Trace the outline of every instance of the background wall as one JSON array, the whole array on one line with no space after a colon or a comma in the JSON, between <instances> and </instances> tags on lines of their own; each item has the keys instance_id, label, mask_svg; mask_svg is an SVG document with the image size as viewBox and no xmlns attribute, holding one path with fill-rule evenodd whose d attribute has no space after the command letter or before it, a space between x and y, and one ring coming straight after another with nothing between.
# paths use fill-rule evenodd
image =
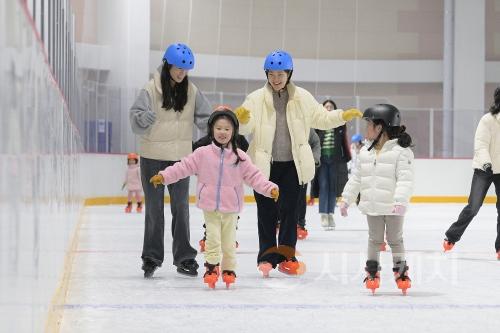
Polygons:
<instances>
[{"instance_id":1,"label":"background wall","mask_svg":"<svg viewBox=\"0 0 500 333\"><path fill-rule=\"evenodd\" d=\"M75 35L86 61L82 73L85 78L88 101L84 101L89 119L112 123L112 129L102 126L109 143L104 150L95 149L97 138L88 132L86 143L87 150L120 153L137 150L137 142L127 123L129 104L122 96L130 98L144 85L139 80L131 85L117 81L116 67L126 72L117 56L116 41L129 41L119 50L130 54L130 59L149 53L148 68L150 75L161 63L161 58L166 46L174 42L184 42L191 46L196 55L196 67L189 75L214 104L238 105L249 92L262 86L265 81L262 65L264 56L273 49L283 48L291 52L296 62L294 77L296 83L312 92L319 101L331 96L343 107L355 106L363 109L375 103L390 102L408 113L408 128L414 128L414 137L417 144L415 152L419 158L446 157L467 158L472 156L472 136L459 135L461 127L471 132L477 120L491 104L493 91L500 81L500 0L342 0L194 0L108 1L104 4L96 0L71 0L75 9ZM459 57L451 59L457 91L449 116L443 109L444 56L445 2L454 3L455 22L451 28L456 36L451 48ZM115 29L125 21L108 15L100 15L119 3L118 11L140 26L149 26L149 33L131 34L125 29ZM460 70L470 68L476 75L471 76ZM144 18L144 10L149 10L149 18ZM475 29L469 29L473 20ZM474 67L469 66L473 56ZM104 36L114 36L112 41ZM142 69L142 59L137 66Z\"/></svg>"}]
</instances>

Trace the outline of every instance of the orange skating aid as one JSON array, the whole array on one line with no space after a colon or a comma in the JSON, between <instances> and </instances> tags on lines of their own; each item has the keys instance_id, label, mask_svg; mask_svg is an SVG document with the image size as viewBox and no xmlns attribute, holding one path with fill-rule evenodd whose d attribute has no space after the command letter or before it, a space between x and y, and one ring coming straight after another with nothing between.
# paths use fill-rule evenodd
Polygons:
<instances>
[{"instance_id":1,"label":"orange skating aid","mask_svg":"<svg viewBox=\"0 0 500 333\"><path fill-rule=\"evenodd\" d=\"M407 276L405 276L401 277L396 274L395 274L397 286L402 291L403 295L407 295L407 289L411 288L411 279Z\"/></svg>"},{"instance_id":2,"label":"orange skating aid","mask_svg":"<svg viewBox=\"0 0 500 333\"><path fill-rule=\"evenodd\" d=\"M130 201L130 204L129 202L125 208L125 212L127 213L131 213L132 209L132 204Z\"/></svg>"},{"instance_id":3,"label":"orange skating aid","mask_svg":"<svg viewBox=\"0 0 500 333\"><path fill-rule=\"evenodd\" d=\"M380 287L380 273L379 275L380 268L378 262L374 260L367 260L365 270L367 274L367 275L364 280L365 286L366 288L371 290L372 294L374 294L376 289Z\"/></svg>"},{"instance_id":4,"label":"orange skating aid","mask_svg":"<svg viewBox=\"0 0 500 333\"><path fill-rule=\"evenodd\" d=\"M267 262L260 262L258 265L258 270L262 272L264 278L268 278L269 276L269 272L273 269L272 264L271 264Z\"/></svg>"},{"instance_id":5,"label":"orange skating aid","mask_svg":"<svg viewBox=\"0 0 500 333\"><path fill-rule=\"evenodd\" d=\"M308 230L301 226L297 225L297 237L299 240L303 240L307 238L308 234Z\"/></svg>"},{"instance_id":6,"label":"orange skating aid","mask_svg":"<svg viewBox=\"0 0 500 333\"><path fill-rule=\"evenodd\" d=\"M203 279L204 279L204 283L207 283L209 288L214 289L220 274L219 268L219 264L215 265L209 264L210 263L205 263L206 271L204 274Z\"/></svg>"},{"instance_id":7,"label":"orange skating aid","mask_svg":"<svg viewBox=\"0 0 500 333\"><path fill-rule=\"evenodd\" d=\"M227 283L226 284L226 288L229 288L230 284L235 282L236 276L235 272L230 270L224 270L223 273L223 277L222 275L223 282Z\"/></svg>"},{"instance_id":8,"label":"orange skating aid","mask_svg":"<svg viewBox=\"0 0 500 333\"><path fill-rule=\"evenodd\" d=\"M293 258L290 260L286 260L280 263L278 267L278 270L283 273L290 275L300 275L304 274L305 270L305 264L302 262L297 261L297 259Z\"/></svg>"},{"instance_id":9,"label":"orange skating aid","mask_svg":"<svg viewBox=\"0 0 500 333\"><path fill-rule=\"evenodd\" d=\"M411 288L411 280L408 275L408 272L409 268L406 264L406 261L401 261L396 263L395 267L393 269L395 280L398 288L402 291L403 295L407 295L407 289Z\"/></svg>"},{"instance_id":10,"label":"orange skating aid","mask_svg":"<svg viewBox=\"0 0 500 333\"><path fill-rule=\"evenodd\" d=\"M367 274L367 276L364 280L365 286L366 288L371 290L372 294L374 294L376 289L380 287L380 277L378 272L374 275L376 276L371 276L371 274Z\"/></svg>"},{"instance_id":11,"label":"orange skating aid","mask_svg":"<svg viewBox=\"0 0 500 333\"><path fill-rule=\"evenodd\" d=\"M446 239L445 239L443 243L443 246L444 252L449 251L451 251L455 244L456 243L451 242Z\"/></svg>"}]
</instances>

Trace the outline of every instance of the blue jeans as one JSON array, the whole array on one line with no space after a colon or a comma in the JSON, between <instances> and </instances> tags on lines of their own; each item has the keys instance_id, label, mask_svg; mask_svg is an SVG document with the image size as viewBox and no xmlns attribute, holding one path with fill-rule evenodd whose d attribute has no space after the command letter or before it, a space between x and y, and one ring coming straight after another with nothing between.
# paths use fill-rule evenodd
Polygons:
<instances>
[{"instance_id":1,"label":"blue jeans","mask_svg":"<svg viewBox=\"0 0 500 333\"><path fill-rule=\"evenodd\" d=\"M319 213L329 214L328 213L333 214L335 209L337 188L336 190L336 163L330 158L321 157L321 164L318 170L319 174Z\"/></svg>"},{"instance_id":2,"label":"blue jeans","mask_svg":"<svg viewBox=\"0 0 500 333\"><path fill-rule=\"evenodd\" d=\"M476 215L481 207L491 183L494 183L497 200L496 206L497 212L497 236L495 246L496 251L500 251L500 202L499 198L500 194L500 174L490 175L483 171L475 168L472 181L470 193L467 206L463 209L459 215L458 220L451 225L445 234L448 240L454 243L460 240L461 237L472 220Z\"/></svg>"}]
</instances>

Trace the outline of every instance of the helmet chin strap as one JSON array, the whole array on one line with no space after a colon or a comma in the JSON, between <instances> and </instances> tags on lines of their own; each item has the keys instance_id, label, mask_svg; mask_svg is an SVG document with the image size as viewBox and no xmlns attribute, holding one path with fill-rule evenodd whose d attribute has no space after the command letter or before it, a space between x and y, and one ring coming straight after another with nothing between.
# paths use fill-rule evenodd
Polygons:
<instances>
[{"instance_id":1,"label":"helmet chin strap","mask_svg":"<svg viewBox=\"0 0 500 333\"><path fill-rule=\"evenodd\" d=\"M384 131L383 129L383 127L375 140L374 140L368 149L369 152L379 141Z\"/></svg>"}]
</instances>

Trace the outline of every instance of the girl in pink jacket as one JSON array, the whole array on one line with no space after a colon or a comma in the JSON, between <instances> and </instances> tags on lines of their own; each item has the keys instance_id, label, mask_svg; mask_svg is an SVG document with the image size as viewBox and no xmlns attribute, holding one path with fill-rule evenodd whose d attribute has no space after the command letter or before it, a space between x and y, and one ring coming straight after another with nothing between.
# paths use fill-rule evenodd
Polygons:
<instances>
[{"instance_id":1,"label":"girl in pink jacket","mask_svg":"<svg viewBox=\"0 0 500 333\"><path fill-rule=\"evenodd\" d=\"M244 182L257 192L265 196L277 199L279 195L278 186L267 179L251 161L247 154L238 148L235 139L238 132L239 123L233 112L227 108L212 113L208 121L208 130L213 143L198 149L180 161L153 176L150 181L155 186L162 184L170 184L194 174L197 174L197 206L203 210L206 226L205 267L204 282L208 284L210 288L214 288L220 274L219 264L222 268L222 277L227 287L235 281L236 255L235 241L236 237L236 226L238 214L242 209L244 197Z\"/></svg>"},{"instance_id":2,"label":"girl in pink jacket","mask_svg":"<svg viewBox=\"0 0 500 333\"><path fill-rule=\"evenodd\" d=\"M127 157L127 161L128 167L125 175L125 179L122 187L122 191L127 186L128 196L128 201L125 210L126 213L130 213L132 210L132 198L135 196L137 204L136 210L138 214L142 212L142 188L140 172L138 155L134 153L129 153Z\"/></svg>"}]
</instances>

